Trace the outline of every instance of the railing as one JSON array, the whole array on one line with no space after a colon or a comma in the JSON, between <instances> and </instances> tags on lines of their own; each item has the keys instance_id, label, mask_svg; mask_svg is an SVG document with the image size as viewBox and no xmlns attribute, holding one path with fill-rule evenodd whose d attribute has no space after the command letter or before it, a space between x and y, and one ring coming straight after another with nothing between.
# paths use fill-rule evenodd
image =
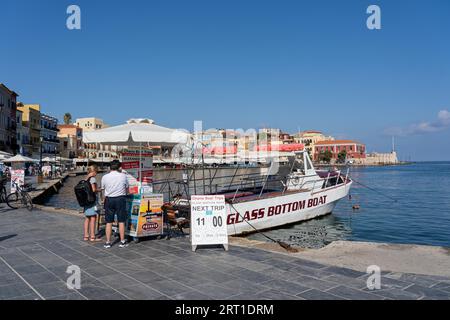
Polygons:
<instances>
[{"instance_id":1,"label":"railing","mask_svg":"<svg viewBox=\"0 0 450 320\"><path fill-rule=\"evenodd\" d=\"M266 175L260 173L260 172L237 174L239 168L232 174L218 175L217 172L223 168L215 168L209 167L202 169L203 168L173 169L176 170L182 170L186 172L188 176L184 180L176 179L169 179L169 178L153 182L153 184L162 185L161 192L166 190L171 184L184 185L186 195L196 194L200 190L204 189L205 193L216 194L219 192L235 191L236 195L239 190L254 188L260 188L266 179ZM281 179L273 179L273 177L267 181L272 184L277 181L281 181ZM200 177L196 176L205 169L205 175ZM220 183L213 183L218 180L224 180ZM241 167L242 169L246 169L246 167Z\"/></svg>"},{"instance_id":2,"label":"railing","mask_svg":"<svg viewBox=\"0 0 450 320\"><path fill-rule=\"evenodd\" d=\"M307 179L318 175L311 175L299 176L298 184L292 184L292 180L296 177L291 175L281 177L278 175L272 175L268 178L266 174L259 172L254 172L237 174L239 167L231 174L219 175L217 171L224 168L217 168L207 167L203 176L202 168L173 169L166 179L158 180L153 181L153 185L159 187L158 192L164 193L168 191L170 196L174 191L177 194L181 193L187 196L201 192L208 194L215 194L225 192L233 192L233 200L236 198L240 191L247 190L258 192L261 198L263 194L261 191L265 183L269 189L279 189L284 194L289 186L293 185L300 190L308 191L312 194L333 188L343 184L346 185L349 180L349 171L345 176L340 172L333 176L329 173L327 177L321 178ZM186 177L182 179L174 177L172 174L179 170L185 172ZM215 183L218 179L220 183ZM243 170L247 167L241 167Z\"/></svg>"},{"instance_id":3,"label":"railing","mask_svg":"<svg viewBox=\"0 0 450 320\"><path fill-rule=\"evenodd\" d=\"M45 125L42 125L41 128L43 128L54 131L58 132L60 131L57 127Z\"/></svg>"},{"instance_id":4,"label":"railing","mask_svg":"<svg viewBox=\"0 0 450 320\"><path fill-rule=\"evenodd\" d=\"M47 138L44 137L43 139L46 143L47 142L59 143L60 141L59 139L55 139Z\"/></svg>"}]
</instances>

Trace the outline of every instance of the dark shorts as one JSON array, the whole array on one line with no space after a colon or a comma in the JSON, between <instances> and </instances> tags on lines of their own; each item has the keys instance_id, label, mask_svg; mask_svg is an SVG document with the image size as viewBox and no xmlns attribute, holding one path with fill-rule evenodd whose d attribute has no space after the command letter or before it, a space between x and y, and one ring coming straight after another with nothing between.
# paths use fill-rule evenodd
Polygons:
<instances>
[{"instance_id":1,"label":"dark shorts","mask_svg":"<svg viewBox=\"0 0 450 320\"><path fill-rule=\"evenodd\" d=\"M104 206L105 208L105 219L106 223L114 223L115 218L115 214L117 216L117 220L121 223L125 223L127 219L127 212L126 208L127 198L126 196L121 196L117 197L106 197Z\"/></svg>"}]
</instances>

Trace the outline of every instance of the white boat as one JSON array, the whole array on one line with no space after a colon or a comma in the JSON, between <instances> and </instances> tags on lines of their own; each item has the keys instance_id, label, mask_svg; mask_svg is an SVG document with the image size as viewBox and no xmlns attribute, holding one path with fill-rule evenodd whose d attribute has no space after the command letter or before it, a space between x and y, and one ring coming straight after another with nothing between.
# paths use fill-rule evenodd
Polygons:
<instances>
[{"instance_id":1,"label":"white boat","mask_svg":"<svg viewBox=\"0 0 450 320\"><path fill-rule=\"evenodd\" d=\"M271 190L264 185L256 190L246 189L236 190L231 196L230 193L225 194L228 213L227 222L229 235L239 235L282 226L312 219L332 213L338 201L343 198L347 197L352 184L348 174L342 175L340 171L319 171L315 170L307 152L298 152L293 168L283 184L283 190ZM271 183L269 178L265 184Z\"/></svg>"},{"instance_id":2,"label":"white boat","mask_svg":"<svg viewBox=\"0 0 450 320\"><path fill-rule=\"evenodd\" d=\"M347 173L342 175L339 170L329 171L316 171L306 151L295 152L295 158L290 161L289 173L280 178L269 169L266 175L241 177L238 182L233 177L228 188L214 194L223 194L226 199L228 235L240 235L273 228L308 220L332 213L338 201L343 198L347 197L352 184L352 182ZM185 212L184 216L189 217L190 203L186 198L181 198L172 203L173 209L179 212Z\"/></svg>"}]
</instances>

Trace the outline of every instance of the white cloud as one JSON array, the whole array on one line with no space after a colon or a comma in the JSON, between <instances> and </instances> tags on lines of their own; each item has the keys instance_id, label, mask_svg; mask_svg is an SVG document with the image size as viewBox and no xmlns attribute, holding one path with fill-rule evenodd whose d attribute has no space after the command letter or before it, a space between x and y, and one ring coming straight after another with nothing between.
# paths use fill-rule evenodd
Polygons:
<instances>
[{"instance_id":1,"label":"white cloud","mask_svg":"<svg viewBox=\"0 0 450 320\"><path fill-rule=\"evenodd\" d=\"M410 125L410 126L402 128L403 127L395 127L387 128L384 132L385 134L390 135L401 136L418 135L437 132L444 130L450 127L450 112L447 110L442 110L438 112L437 121L430 122L426 121Z\"/></svg>"}]
</instances>

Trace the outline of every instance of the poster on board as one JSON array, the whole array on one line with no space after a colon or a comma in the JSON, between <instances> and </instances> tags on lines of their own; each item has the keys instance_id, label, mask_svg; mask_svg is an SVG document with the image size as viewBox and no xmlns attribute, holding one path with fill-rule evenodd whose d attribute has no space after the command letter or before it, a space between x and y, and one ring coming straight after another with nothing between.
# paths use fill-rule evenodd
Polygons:
<instances>
[{"instance_id":1,"label":"poster on board","mask_svg":"<svg viewBox=\"0 0 450 320\"><path fill-rule=\"evenodd\" d=\"M162 208L163 204L163 194L151 194L149 195L130 195L128 199L129 216L127 228L127 235L137 238L151 236L162 235L164 231L164 227L163 212Z\"/></svg>"},{"instance_id":2,"label":"poster on board","mask_svg":"<svg viewBox=\"0 0 450 320\"><path fill-rule=\"evenodd\" d=\"M139 194L139 187L145 187L146 192L152 192L153 172L153 154L151 150L129 149L125 149L121 154L121 164L123 172L127 174L127 177L129 185L129 194Z\"/></svg>"},{"instance_id":3,"label":"poster on board","mask_svg":"<svg viewBox=\"0 0 450 320\"><path fill-rule=\"evenodd\" d=\"M16 183L11 183L11 193L15 193L16 191L16 185L20 186L18 187L23 187L25 183L25 170L23 169L14 169L12 170L11 171L11 181Z\"/></svg>"}]
</instances>

